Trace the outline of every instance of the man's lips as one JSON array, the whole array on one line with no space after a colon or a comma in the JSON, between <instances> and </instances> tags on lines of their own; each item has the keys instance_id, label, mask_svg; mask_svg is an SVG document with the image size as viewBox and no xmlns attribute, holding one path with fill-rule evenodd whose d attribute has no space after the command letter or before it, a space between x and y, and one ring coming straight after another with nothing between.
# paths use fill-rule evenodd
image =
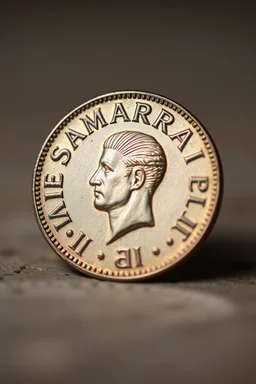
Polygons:
<instances>
[{"instance_id":1,"label":"man's lips","mask_svg":"<svg viewBox=\"0 0 256 384\"><path fill-rule=\"evenodd\" d=\"M103 193L100 191L95 189L94 192L95 197L99 197L97 196L101 195L103 196Z\"/></svg>"}]
</instances>

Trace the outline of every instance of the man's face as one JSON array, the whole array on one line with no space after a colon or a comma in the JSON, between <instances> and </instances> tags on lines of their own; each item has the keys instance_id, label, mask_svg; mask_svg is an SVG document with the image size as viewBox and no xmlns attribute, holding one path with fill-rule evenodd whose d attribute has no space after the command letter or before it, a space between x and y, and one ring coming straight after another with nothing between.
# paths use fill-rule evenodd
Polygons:
<instances>
[{"instance_id":1,"label":"man's face","mask_svg":"<svg viewBox=\"0 0 256 384\"><path fill-rule=\"evenodd\" d=\"M122 160L122 155L114 149L105 149L100 159L98 168L91 178L89 182L91 186L94 186L94 194L95 198L94 203L95 208L101 210L108 211L117 207L125 205L129 200L131 193L129 177L126 176L127 170Z\"/></svg>"}]
</instances>

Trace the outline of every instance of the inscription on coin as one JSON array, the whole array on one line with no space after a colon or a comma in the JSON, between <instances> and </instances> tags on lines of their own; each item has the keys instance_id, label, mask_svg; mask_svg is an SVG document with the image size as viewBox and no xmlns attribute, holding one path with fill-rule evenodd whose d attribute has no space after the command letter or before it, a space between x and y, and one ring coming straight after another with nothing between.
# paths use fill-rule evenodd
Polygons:
<instances>
[{"instance_id":1,"label":"inscription on coin","mask_svg":"<svg viewBox=\"0 0 256 384\"><path fill-rule=\"evenodd\" d=\"M63 190L59 191L57 190L56 192L52 192L50 193L46 192L44 193L45 201L49 200L50 199L61 199L61 202L57 204L51 212L49 212L48 216L50 220L54 220L59 218L63 218L65 219L60 221L56 224L54 224L54 228L55 228L57 232L68 224L72 222L72 220L70 217L69 213L65 210L66 206L64 201L63 198ZM56 175L52 175L46 174L44 180L44 187L47 191L48 188L62 189L63 188L63 184L64 178L63 174L59 174L59 179L57 179Z\"/></svg>"},{"instance_id":2,"label":"inscription on coin","mask_svg":"<svg viewBox=\"0 0 256 384\"><path fill-rule=\"evenodd\" d=\"M191 192L194 192L194 186L195 188L197 183L197 187L200 192L205 192L208 190L209 184L209 177L190 177L189 180L189 188Z\"/></svg>"},{"instance_id":3,"label":"inscription on coin","mask_svg":"<svg viewBox=\"0 0 256 384\"><path fill-rule=\"evenodd\" d=\"M131 268L133 267L132 262L132 253L133 251L135 261L134 265L135 269L137 267L141 267L143 266L141 258L140 247L139 247L131 249L131 248L118 249L117 252L119 255L123 254L123 257L120 257L115 260L115 264L117 268L123 268L121 269L127 268Z\"/></svg>"},{"instance_id":4,"label":"inscription on coin","mask_svg":"<svg viewBox=\"0 0 256 384\"><path fill-rule=\"evenodd\" d=\"M221 169L215 147L203 126L184 108L176 103L163 97L149 93L132 91L115 93L101 96L79 107L64 118L54 129L43 147L36 164L33 181L33 190L35 211L42 232L58 255L85 274L104 279L119 280L143 279L152 276L172 267L186 256L198 244L208 231L220 205L221 193Z\"/></svg>"},{"instance_id":5,"label":"inscription on coin","mask_svg":"<svg viewBox=\"0 0 256 384\"><path fill-rule=\"evenodd\" d=\"M105 119L100 108L98 108L93 110L93 117L89 117L87 114L79 118L84 124L88 135L73 129L69 128L65 131L65 133L69 140L72 146L73 150L75 150L79 147L77 141L82 141L87 138L87 136L92 134L96 131L98 131L100 127L102 128L108 126L108 124ZM136 103L134 115L132 121L129 117L122 103L115 103L113 112L112 117L109 124L115 124L118 122L118 118L120 118L125 122L139 122L141 117L144 124L150 125L151 124L147 117L152 111L152 107L145 103ZM174 116L169 112L162 108L157 118L152 122L152 127L157 129L161 127L163 133L167 135L168 131L168 126L174 123ZM71 152L68 148L64 148L59 151L59 147L57 145L51 153L51 157L53 161L58 161L65 157L62 161L62 164L66 166L71 158Z\"/></svg>"},{"instance_id":6,"label":"inscription on coin","mask_svg":"<svg viewBox=\"0 0 256 384\"><path fill-rule=\"evenodd\" d=\"M71 249L75 251L77 255L82 256L83 253L86 248L92 240L86 234L81 231L80 232L78 236L72 245L68 245Z\"/></svg>"},{"instance_id":7,"label":"inscription on coin","mask_svg":"<svg viewBox=\"0 0 256 384\"><path fill-rule=\"evenodd\" d=\"M173 228L174 229L178 230L180 233L184 235L183 239L181 240L185 241L188 239L192 232L190 231L193 230L197 225L198 224L192 221L186 216L187 212L188 211L184 211L180 217L178 218L177 222Z\"/></svg>"}]
</instances>

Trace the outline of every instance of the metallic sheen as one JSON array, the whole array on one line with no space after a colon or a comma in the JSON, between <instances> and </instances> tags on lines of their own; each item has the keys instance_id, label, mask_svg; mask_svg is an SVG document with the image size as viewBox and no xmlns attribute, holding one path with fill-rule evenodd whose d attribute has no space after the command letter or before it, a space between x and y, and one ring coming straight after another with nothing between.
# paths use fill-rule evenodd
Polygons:
<instances>
[{"instance_id":1,"label":"metallic sheen","mask_svg":"<svg viewBox=\"0 0 256 384\"><path fill-rule=\"evenodd\" d=\"M61 120L47 138L39 154L33 177L33 197L36 216L39 226L47 241L60 257L80 271L97 278L122 281L144 279L160 273L174 266L189 254L209 232L216 218L220 205L222 190L222 180L221 165L214 143L201 123L181 105L164 97L146 92L122 91L97 97L78 107Z\"/></svg>"}]
</instances>

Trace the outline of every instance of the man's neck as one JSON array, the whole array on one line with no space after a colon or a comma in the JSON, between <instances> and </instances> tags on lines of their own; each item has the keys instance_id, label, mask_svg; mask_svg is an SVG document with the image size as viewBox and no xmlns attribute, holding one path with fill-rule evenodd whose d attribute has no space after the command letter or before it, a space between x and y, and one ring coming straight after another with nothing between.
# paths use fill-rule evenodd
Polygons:
<instances>
[{"instance_id":1,"label":"man's neck","mask_svg":"<svg viewBox=\"0 0 256 384\"><path fill-rule=\"evenodd\" d=\"M130 231L138 228L144 226L154 226L154 220L152 212L152 197L148 194L139 190L139 191L135 190L132 194L129 202L125 205L114 209L109 212L109 218L111 233L107 243L108 244Z\"/></svg>"}]
</instances>

